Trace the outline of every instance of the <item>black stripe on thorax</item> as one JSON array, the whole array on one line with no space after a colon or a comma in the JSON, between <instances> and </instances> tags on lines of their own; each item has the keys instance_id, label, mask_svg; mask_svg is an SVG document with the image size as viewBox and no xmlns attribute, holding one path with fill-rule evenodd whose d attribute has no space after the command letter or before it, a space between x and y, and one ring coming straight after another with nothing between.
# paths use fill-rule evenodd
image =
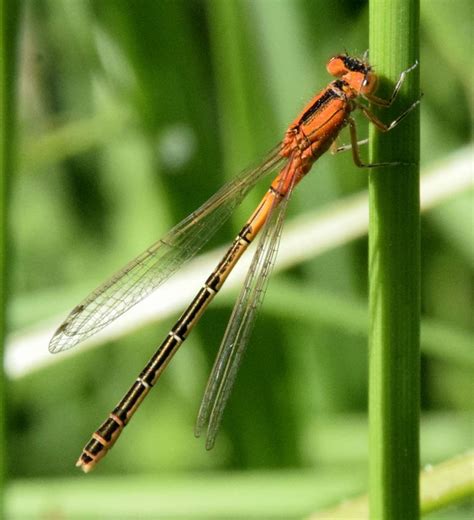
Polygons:
<instances>
[{"instance_id":1,"label":"black stripe on thorax","mask_svg":"<svg viewBox=\"0 0 474 520\"><path fill-rule=\"evenodd\" d=\"M333 90L332 88L328 87L322 96L318 98L318 99L301 117L298 124L302 124L310 120L312 116L332 99L339 96Z\"/></svg>"},{"instance_id":2,"label":"black stripe on thorax","mask_svg":"<svg viewBox=\"0 0 474 520\"><path fill-rule=\"evenodd\" d=\"M299 120L298 124L303 124L310 120L313 115L319 110L326 105L333 99L338 98L345 98L344 88L347 84L345 81L338 79L330 83L325 92L303 115Z\"/></svg>"}]
</instances>

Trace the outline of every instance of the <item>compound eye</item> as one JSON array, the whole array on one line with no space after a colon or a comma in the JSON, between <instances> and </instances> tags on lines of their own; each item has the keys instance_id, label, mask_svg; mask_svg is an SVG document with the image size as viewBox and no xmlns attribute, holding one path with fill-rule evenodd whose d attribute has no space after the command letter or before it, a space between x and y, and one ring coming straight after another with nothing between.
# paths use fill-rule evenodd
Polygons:
<instances>
[{"instance_id":1,"label":"compound eye","mask_svg":"<svg viewBox=\"0 0 474 520\"><path fill-rule=\"evenodd\" d=\"M337 56L330 59L326 66L327 70L331 75L336 77L340 77L347 73L348 70L345 64L343 57Z\"/></svg>"},{"instance_id":2,"label":"compound eye","mask_svg":"<svg viewBox=\"0 0 474 520\"><path fill-rule=\"evenodd\" d=\"M364 94L370 94L374 92L376 90L378 82L377 76L375 74L368 72L365 77L362 83L361 89L361 93Z\"/></svg>"}]
</instances>

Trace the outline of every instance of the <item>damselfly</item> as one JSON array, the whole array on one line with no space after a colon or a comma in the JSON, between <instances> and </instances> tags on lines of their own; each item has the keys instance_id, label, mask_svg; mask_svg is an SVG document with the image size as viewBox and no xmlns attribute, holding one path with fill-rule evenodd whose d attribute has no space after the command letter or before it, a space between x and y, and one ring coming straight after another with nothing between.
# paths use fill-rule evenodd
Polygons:
<instances>
[{"instance_id":1,"label":"damselfly","mask_svg":"<svg viewBox=\"0 0 474 520\"><path fill-rule=\"evenodd\" d=\"M382 132L390 131L418 104L419 99L388 125L380 121L361 100L365 100L382 107L390 106L398 93L406 76L417 64L402 72L389 99L375 96L378 78L365 58L359 59L345 54L332 57L327 64L327 71L337 78L311 100L288 128L283 139L256 168L246 171L222 188L196 211L181 222L157 242L93 292L72 311L51 339L49 350L54 353L66 350L101 330L157 288L198 251L226 220L252 187L271 172L279 171L265 195L222 259L123 398L86 445L77 463L85 472L89 471L105 456L178 349L187 337L240 258L260 231L261 236L243 287L234 308L204 393L195 428L197 437L207 425L206 448L213 446L228 398L275 260L287 205L294 188L309 171L316 160L328 149L334 152L350 149L357 167L373 167L394 165L402 163L365 164L361 161L355 123L350 113L357 109ZM335 139L346 124L350 128L351 145L337 148Z\"/></svg>"}]
</instances>

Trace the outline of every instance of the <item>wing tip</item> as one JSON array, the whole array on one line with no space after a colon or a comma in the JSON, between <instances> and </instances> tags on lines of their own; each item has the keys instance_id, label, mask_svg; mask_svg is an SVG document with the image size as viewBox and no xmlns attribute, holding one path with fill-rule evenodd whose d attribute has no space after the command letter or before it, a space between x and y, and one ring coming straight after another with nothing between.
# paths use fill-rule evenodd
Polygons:
<instances>
[{"instance_id":1,"label":"wing tip","mask_svg":"<svg viewBox=\"0 0 474 520\"><path fill-rule=\"evenodd\" d=\"M68 322L66 321L59 327L53 335L48 345L48 349L51 354L56 354L63 351L68 350L73 347L83 339L75 335L74 337L66 333Z\"/></svg>"},{"instance_id":2,"label":"wing tip","mask_svg":"<svg viewBox=\"0 0 474 520\"><path fill-rule=\"evenodd\" d=\"M61 334L55 333L51 339L48 346L48 349L51 354L55 354L65 350L64 346L65 342L62 340L63 334Z\"/></svg>"}]
</instances>

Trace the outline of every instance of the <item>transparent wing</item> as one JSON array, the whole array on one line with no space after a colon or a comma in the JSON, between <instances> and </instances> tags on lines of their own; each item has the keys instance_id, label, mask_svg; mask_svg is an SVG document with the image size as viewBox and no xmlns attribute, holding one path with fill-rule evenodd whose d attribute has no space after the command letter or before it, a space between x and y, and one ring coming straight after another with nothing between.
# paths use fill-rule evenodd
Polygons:
<instances>
[{"instance_id":1,"label":"transparent wing","mask_svg":"<svg viewBox=\"0 0 474 520\"><path fill-rule=\"evenodd\" d=\"M241 175L224 186L197 210L169 231L165 236L150 247L95 290L72 311L55 333L50 342L49 347L50 352L55 353L69 349L101 330L152 292L166 280L186 262L195 255L198 251L229 217L251 188L263 177L277 168L285 159L279 155L280 146L276 146L266 157L258 167L244 171Z\"/></svg>"},{"instance_id":2,"label":"transparent wing","mask_svg":"<svg viewBox=\"0 0 474 520\"><path fill-rule=\"evenodd\" d=\"M223 412L233 386L241 360L259 308L263 300L270 273L275 261L288 201L294 186L290 186L288 193L279 204L274 203L262 230L262 233L242 290L235 305L204 394L195 428L195 435L199 437L204 427L208 423L206 445L207 450L212 448L222 419ZM282 184L284 180L282 175Z\"/></svg>"}]
</instances>

